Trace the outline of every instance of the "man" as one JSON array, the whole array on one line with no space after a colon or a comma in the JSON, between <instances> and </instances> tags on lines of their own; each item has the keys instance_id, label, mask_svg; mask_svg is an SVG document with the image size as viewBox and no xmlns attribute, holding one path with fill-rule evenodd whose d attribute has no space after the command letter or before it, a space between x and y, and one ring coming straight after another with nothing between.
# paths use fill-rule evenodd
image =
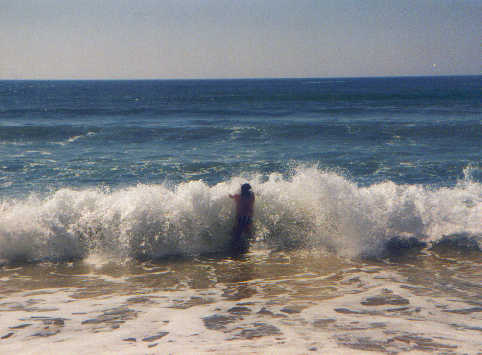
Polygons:
<instances>
[{"instance_id":1,"label":"man","mask_svg":"<svg viewBox=\"0 0 482 355\"><path fill-rule=\"evenodd\" d=\"M255 198L254 194L251 190L251 187L247 182L241 186L241 194L229 195L230 198L234 199L236 206L236 214L235 225L233 229L233 235L232 246L235 251L243 252L247 250L249 245L249 239L251 236L251 229ZM249 235L242 240L240 236L244 233Z\"/></svg>"}]
</instances>

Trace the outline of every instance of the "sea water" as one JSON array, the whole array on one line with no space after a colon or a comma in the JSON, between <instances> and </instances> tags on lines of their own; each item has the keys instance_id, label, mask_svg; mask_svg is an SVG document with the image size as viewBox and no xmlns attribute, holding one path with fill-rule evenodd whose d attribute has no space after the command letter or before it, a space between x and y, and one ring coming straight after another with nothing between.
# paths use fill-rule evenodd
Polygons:
<instances>
[{"instance_id":1,"label":"sea water","mask_svg":"<svg viewBox=\"0 0 482 355\"><path fill-rule=\"evenodd\" d=\"M482 273L481 100L482 76L450 77L238 80L101 81L0 81L0 352L43 353L264 353L431 352L455 354L481 352ZM233 220L233 201L227 197L249 181L256 196L253 243L247 255L233 256L229 249Z\"/></svg>"}]
</instances>

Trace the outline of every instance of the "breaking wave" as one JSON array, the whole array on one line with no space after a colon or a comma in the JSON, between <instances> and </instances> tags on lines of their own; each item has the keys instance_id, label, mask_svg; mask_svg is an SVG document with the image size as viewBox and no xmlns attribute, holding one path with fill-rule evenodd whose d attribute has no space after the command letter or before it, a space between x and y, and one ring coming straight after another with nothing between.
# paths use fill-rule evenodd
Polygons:
<instances>
[{"instance_id":1,"label":"breaking wave","mask_svg":"<svg viewBox=\"0 0 482 355\"><path fill-rule=\"evenodd\" d=\"M479 249L481 244L482 185L467 178L453 187L435 188L419 185L398 185L390 181L362 187L336 172L323 171L315 167L299 167L288 177L278 174L264 176L239 177L211 186L201 181L194 181L175 185L139 185L111 191L105 188L80 190L62 189L43 197L33 194L27 198L0 201L0 263L72 260L98 254L119 260L134 259L154 259L172 255L197 255L207 253L226 252L230 243L230 236L233 220L233 205L227 194L236 192L242 182L250 181L256 194L255 223L256 246L274 249L301 248L323 248L348 257L376 257L385 255L390 241L394 238L434 244L456 235L465 235Z\"/></svg>"}]
</instances>

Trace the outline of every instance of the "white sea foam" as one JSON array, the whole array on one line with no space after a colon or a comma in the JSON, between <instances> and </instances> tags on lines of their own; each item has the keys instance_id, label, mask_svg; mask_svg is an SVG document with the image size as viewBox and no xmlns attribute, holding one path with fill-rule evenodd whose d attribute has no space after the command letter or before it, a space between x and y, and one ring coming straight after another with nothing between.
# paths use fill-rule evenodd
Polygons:
<instances>
[{"instance_id":1,"label":"white sea foam","mask_svg":"<svg viewBox=\"0 0 482 355\"><path fill-rule=\"evenodd\" d=\"M174 254L188 255L222 251L228 247L233 218L233 204L227 194L235 192L246 179L238 177L212 186L200 181L179 184L173 188L163 185L139 185L113 191L102 189L73 190L62 189L44 198L34 195L25 199L0 201L0 257L4 262L82 258L92 255L104 255L122 260L130 258L158 258ZM341 175L311 167L298 168L289 179L278 174L271 174L267 180L259 176L248 178L256 194L255 227L257 239L270 248L304 247L325 248L345 256L378 256L384 252L387 241L394 236L413 237L427 241L436 241L447 235L463 233L480 237L482 233L482 185L467 178L454 187L433 189L418 185L398 185L389 181L366 187L361 187Z\"/></svg>"},{"instance_id":2,"label":"white sea foam","mask_svg":"<svg viewBox=\"0 0 482 355\"><path fill-rule=\"evenodd\" d=\"M89 131L86 135L81 135L73 136L64 141L57 142L53 142L53 144L57 144L63 146L74 142L78 140L83 138L95 136L97 134L94 132Z\"/></svg>"}]
</instances>

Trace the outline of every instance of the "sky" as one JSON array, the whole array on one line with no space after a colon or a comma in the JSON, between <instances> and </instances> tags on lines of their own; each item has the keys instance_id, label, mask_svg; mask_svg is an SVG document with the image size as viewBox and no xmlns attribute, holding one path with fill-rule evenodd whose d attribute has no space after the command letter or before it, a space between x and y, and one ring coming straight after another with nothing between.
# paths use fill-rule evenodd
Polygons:
<instances>
[{"instance_id":1,"label":"sky","mask_svg":"<svg viewBox=\"0 0 482 355\"><path fill-rule=\"evenodd\" d=\"M0 79L149 79L206 78L332 77L408 76L417 75L480 75L482 70L482 0L6 0L0 0Z\"/></svg>"}]
</instances>

